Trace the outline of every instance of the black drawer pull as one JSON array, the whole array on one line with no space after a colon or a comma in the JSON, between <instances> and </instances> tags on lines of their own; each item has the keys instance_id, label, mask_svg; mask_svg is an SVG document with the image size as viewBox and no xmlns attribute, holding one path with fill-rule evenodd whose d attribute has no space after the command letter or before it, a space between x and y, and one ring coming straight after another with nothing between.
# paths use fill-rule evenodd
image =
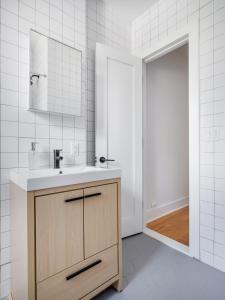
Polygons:
<instances>
[{"instance_id":1,"label":"black drawer pull","mask_svg":"<svg viewBox=\"0 0 225 300\"><path fill-rule=\"evenodd\" d=\"M103 193L95 193L93 194L85 195L84 198L87 198L99 196Z\"/></svg>"},{"instance_id":2,"label":"black drawer pull","mask_svg":"<svg viewBox=\"0 0 225 300\"><path fill-rule=\"evenodd\" d=\"M79 197L68 199L65 200L66 204L68 202L71 202L83 199L85 197L81 196Z\"/></svg>"},{"instance_id":3,"label":"black drawer pull","mask_svg":"<svg viewBox=\"0 0 225 300\"><path fill-rule=\"evenodd\" d=\"M67 280L69 280L75 277L91 268L101 263L103 261L99 259L100 260L98 260L87 266L82 269L78 270L80 271L75 272L72 274L67 276L66 279Z\"/></svg>"}]
</instances>

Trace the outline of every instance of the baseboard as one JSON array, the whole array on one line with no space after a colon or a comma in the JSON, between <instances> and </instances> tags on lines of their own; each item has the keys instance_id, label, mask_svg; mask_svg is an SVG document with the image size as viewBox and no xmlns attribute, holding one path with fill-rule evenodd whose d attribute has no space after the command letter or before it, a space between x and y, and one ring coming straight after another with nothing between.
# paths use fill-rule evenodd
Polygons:
<instances>
[{"instance_id":1,"label":"baseboard","mask_svg":"<svg viewBox=\"0 0 225 300\"><path fill-rule=\"evenodd\" d=\"M170 202L161 206L156 207L149 209L145 211L145 223L148 222L150 222L161 217L170 213L177 210L182 208L188 206L189 202L189 197L187 196L185 197L183 197L172 202Z\"/></svg>"},{"instance_id":2,"label":"baseboard","mask_svg":"<svg viewBox=\"0 0 225 300\"><path fill-rule=\"evenodd\" d=\"M146 227L143 229L143 233L144 233L150 237L155 239L172 248L180 252L189 256L190 256L189 247L172 239L160 234L157 232L150 229Z\"/></svg>"}]
</instances>

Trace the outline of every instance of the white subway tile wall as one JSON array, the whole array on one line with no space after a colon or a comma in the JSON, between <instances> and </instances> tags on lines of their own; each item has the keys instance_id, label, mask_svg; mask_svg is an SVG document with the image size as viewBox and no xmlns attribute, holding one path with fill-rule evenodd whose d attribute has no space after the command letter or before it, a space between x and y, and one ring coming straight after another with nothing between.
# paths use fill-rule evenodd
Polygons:
<instances>
[{"instance_id":1,"label":"white subway tile wall","mask_svg":"<svg viewBox=\"0 0 225 300\"><path fill-rule=\"evenodd\" d=\"M63 164L68 166L77 163L86 163L93 164L94 160L94 53L96 41L112 46L131 48L131 28L121 20L118 19L115 11L101 0L1 0L0 5L1 21L1 37L0 54L1 58L0 71L1 75L0 86L1 105L0 122L1 149L0 190L1 199L0 214L0 298L7 296L10 291L10 259L11 246L10 235L10 208L9 175L10 169L15 167L28 168L28 154L31 142L36 140L40 161L40 167L48 167L53 165L52 151L56 148L63 148L64 159ZM83 70L82 87L82 117L75 117L64 115L57 115L46 113L35 113L26 110L28 97L29 79L29 32L31 28L68 45L82 49L82 66Z\"/></svg>"},{"instance_id":2,"label":"white subway tile wall","mask_svg":"<svg viewBox=\"0 0 225 300\"><path fill-rule=\"evenodd\" d=\"M199 52L200 66L200 133L200 245L200 260L225 272L225 164L225 54L225 0L160 0L142 15L135 20L132 25L132 44L133 54L137 53L141 49L147 49L155 43L189 23L192 19L199 18L200 30L200 48Z\"/></svg>"}]
</instances>

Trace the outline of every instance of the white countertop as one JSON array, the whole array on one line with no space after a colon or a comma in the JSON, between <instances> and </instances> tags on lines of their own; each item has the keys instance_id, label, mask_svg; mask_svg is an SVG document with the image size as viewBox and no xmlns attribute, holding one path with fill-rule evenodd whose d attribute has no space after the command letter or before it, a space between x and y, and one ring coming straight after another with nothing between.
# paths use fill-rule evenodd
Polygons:
<instances>
[{"instance_id":1,"label":"white countertop","mask_svg":"<svg viewBox=\"0 0 225 300\"><path fill-rule=\"evenodd\" d=\"M10 180L21 188L27 191L31 191L49 188L64 186L68 185L85 183L93 181L104 180L118 178L121 176L121 168L101 168L89 166L78 166L74 167L57 169L49 169L31 170L15 169L11 171L10 176ZM59 173L61 170L62 174Z\"/></svg>"}]
</instances>

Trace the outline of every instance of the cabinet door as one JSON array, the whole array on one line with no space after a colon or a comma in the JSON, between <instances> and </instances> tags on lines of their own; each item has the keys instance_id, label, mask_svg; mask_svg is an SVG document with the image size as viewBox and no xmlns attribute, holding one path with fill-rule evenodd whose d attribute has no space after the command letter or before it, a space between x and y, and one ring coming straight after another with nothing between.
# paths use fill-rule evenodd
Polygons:
<instances>
[{"instance_id":1,"label":"cabinet door","mask_svg":"<svg viewBox=\"0 0 225 300\"><path fill-rule=\"evenodd\" d=\"M84 236L85 258L89 257L111 246L116 244L118 241L118 214L117 210L118 206L117 191L117 184L110 184L94 187L84 189Z\"/></svg>"},{"instance_id":2,"label":"cabinet door","mask_svg":"<svg viewBox=\"0 0 225 300\"><path fill-rule=\"evenodd\" d=\"M68 192L36 197L36 264L37 280L38 282L63 270L83 260L84 259L83 246L83 190L77 190Z\"/></svg>"}]
</instances>

